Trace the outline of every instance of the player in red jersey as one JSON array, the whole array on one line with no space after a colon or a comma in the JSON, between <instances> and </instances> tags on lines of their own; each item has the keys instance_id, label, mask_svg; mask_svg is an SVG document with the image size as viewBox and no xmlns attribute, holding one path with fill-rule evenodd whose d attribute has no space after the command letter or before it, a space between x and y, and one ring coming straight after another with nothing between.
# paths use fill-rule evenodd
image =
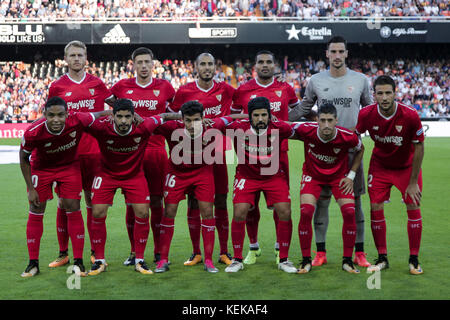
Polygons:
<instances>
[{"instance_id":1,"label":"player in red jersey","mask_svg":"<svg viewBox=\"0 0 450 320\"><path fill-rule=\"evenodd\" d=\"M306 273L310 271L312 266L311 253L312 227L312 221L318 199L323 188L329 186L340 208L343 218L342 236L344 249L342 266L343 270L352 273L359 273L351 260L356 238L355 201L353 190L353 180L362 158L364 152L364 148L359 137L352 131L336 125L337 121L337 111L333 104L325 103L318 108L318 123L293 124L295 134L292 139L302 140L304 144L305 161L303 165L303 172L300 191L300 207L301 215L298 230L303 259L299 268L299 273ZM355 157L348 173L348 153L355 151Z\"/></svg>"},{"instance_id":2,"label":"player in red jersey","mask_svg":"<svg viewBox=\"0 0 450 320\"><path fill-rule=\"evenodd\" d=\"M136 77L121 80L112 87L111 91L116 98L126 98L132 100L135 108L135 112L142 117L148 117L162 113L166 111L167 104L172 101L175 91L171 85L167 80L152 78L153 60L153 52L147 48L141 47L132 52L132 59ZM167 173L168 159L165 144L164 137L156 135L149 138L144 157L144 171L148 184L150 194L151 226L153 236L155 263L159 260L160 255L159 246L159 227L163 212L163 194L164 180ZM128 259L123 263L126 265L135 265L134 230L134 223L135 217L132 206L128 204L126 212L126 224L131 247L131 253Z\"/></svg>"},{"instance_id":3,"label":"player in red jersey","mask_svg":"<svg viewBox=\"0 0 450 320\"><path fill-rule=\"evenodd\" d=\"M205 119L213 119L229 115L235 89L225 82L217 82L213 79L216 67L214 57L208 53L202 53L196 58L195 67L198 74L198 79L179 88L176 94L173 102L169 107L169 111L178 112L183 104L188 101L195 100L199 101L203 106L204 110L203 115ZM227 165L225 159L225 150L216 150L222 155L223 161L220 163L213 163L215 192L214 205L214 213L220 248L220 253L219 262L229 265L231 262L231 256L228 252L229 226L229 221L227 207L228 181ZM200 215L197 201L192 195L188 195L188 221L189 231L193 247L193 252L191 257L183 264L189 266L194 265L202 261L200 245L200 234L201 230L200 221Z\"/></svg>"},{"instance_id":4,"label":"player in red jersey","mask_svg":"<svg viewBox=\"0 0 450 320\"><path fill-rule=\"evenodd\" d=\"M291 126L283 121L271 120L271 108L270 101L264 97L258 97L251 100L248 104L249 119L231 123L226 128L235 130L233 136L235 149L238 159L235 177L233 199L233 217L231 230L234 253L232 263L224 271L229 272L237 272L243 269L242 255L245 232L246 217L251 207L256 206L256 197L260 192L264 193L268 208L275 208L279 218L277 225L277 233L280 246L278 269L290 273L294 273L298 271L288 259L288 255L292 233L292 227L289 188L283 167L280 162L280 147L285 139L289 138L293 133Z\"/></svg>"},{"instance_id":5,"label":"player in red jersey","mask_svg":"<svg viewBox=\"0 0 450 320\"><path fill-rule=\"evenodd\" d=\"M75 272L81 275L85 275L85 269L83 263L84 233L84 224L80 209L80 202L82 187L80 170L77 149L85 129L94 122L95 118L106 113L68 113L66 102L62 98L54 97L48 100L44 107L44 118L36 121L27 129L23 137L20 152L20 165L27 187L30 206L26 232L29 255L29 264L21 277L30 277L39 273L39 256L40 242L43 232L43 217L46 207L46 201L52 199L52 184L57 182L61 204L67 215L67 225L68 233L72 243L74 259Z\"/></svg>"},{"instance_id":6,"label":"player in red jersey","mask_svg":"<svg viewBox=\"0 0 450 320\"><path fill-rule=\"evenodd\" d=\"M146 180L143 170L143 160L148 140L156 128L162 124L162 119L171 114L164 114L147 118L141 123L137 125L132 122L135 116L133 102L128 99L119 99L114 102L113 109L113 119L105 117L97 120L89 128L89 132L97 139L101 152L100 165L92 186L92 200L93 208L92 233L95 252L95 261L88 273L90 275L97 275L106 269L105 255L106 229L105 223L108 209L113 203L113 199L117 189L121 188L127 203L132 204L135 215L134 237L136 254L135 263L135 270L146 275L153 273L148 267L144 260L144 253L149 232L149 206L150 198Z\"/></svg>"},{"instance_id":7,"label":"player in red jersey","mask_svg":"<svg viewBox=\"0 0 450 320\"><path fill-rule=\"evenodd\" d=\"M391 187L395 186L402 194L403 201L406 205L408 219L407 228L410 252L409 263L410 273L416 275L423 273L418 260L422 230L422 220L420 206L422 191L422 177L421 166L424 155L424 134L422 125L416 110L402 103L395 101L395 83L392 78L383 75L377 78L374 82L375 99L378 103L365 107L360 111L356 128L357 132L362 133L368 131L375 144L371 158L368 175L368 188L371 205L371 228L378 254L378 258L373 266L369 270L381 270L389 267L387 256L386 235L386 223L384 213L384 202L389 200Z\"/></svg>"},{"instance_id":8,"label":"player in red jersey","mask_svg":"<svg viewBox=\"0 0 450 320\"><path fill-rule=\"evenodd\" d=\"M256 54L255 64L255 68L257 75L256 79L251 80L240 86L237 90L233 100L232 113L242 112L247 113L247 105L251 99L262 96L269 99L271 107L271 114L280 120L287 121L290 108L296 107L299 102L294 90L288 83L279 81L274 77L275 61L274 54L269 51L261 51ZM260 213L258 204L259 200L259 195L258 193L255 207L251 210L247 216L247 230L250 242L250 249L244 261L245 264L255 264L257 255L258 256L262 253L258 243L258 226L260 217ZM280 162L286 175L285 176L289 185L288 141L286 140L281 144ZM275 245L277 260L277 265L279 261L279 243L278 238ZM273 216L276 226L278 222L278 215L275 210Z\"/></svg>"},{"instance_id":9,"label":"player in red jersey","mask_svg":"<svg viewBox=\"0 0 450 320\"><path fill-rule=\"evenodd\" d=\"M87 58L87 52L85 44L79 41L72 41L65 46L64 53L64 58L68 67L68 73L62 76L51 84L49 88L49 98L56 96L63 98L66 101L69 111L82 112L99 112L105 109L105 101L111 98L111 94L102 81L98 78L86 72L85 69ZM97 142L93 137L86 133L84 133L78 150L81 169L83 190L84 190L87 213L87 217L86 222L91 244L91 261L94 254L92 251L91 222L92 213L91 194L91 188L96 169L99 163L99 151ZM69 238L67 226L67 218L63 208L58 204L57 217L57 233L60 250L59 258L49 264L49 267L58 267L68 263L68 255L67 251Z\"/></svg>"}]
</instances>

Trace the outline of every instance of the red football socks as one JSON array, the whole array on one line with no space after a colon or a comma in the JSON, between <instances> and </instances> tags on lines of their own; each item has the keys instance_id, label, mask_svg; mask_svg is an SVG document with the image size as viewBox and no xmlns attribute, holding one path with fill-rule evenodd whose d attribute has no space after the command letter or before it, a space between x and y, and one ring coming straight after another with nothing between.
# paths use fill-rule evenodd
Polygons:
<instances>
[{"instance_id":1,"label":"red football socks","mask_svg":"<svg viewBox=\"0 0 450 320\"><path fill-rule=\"evenodd\" d=\"M201 230L201 224L200 211L201 210L197 209L188 208L187 216L189 232L192 244L193 249L193 253L197 254L201 254L200 244Z\"/></svg>"},{"instance_id":2,"label":"red football socks","mask_svg":"<svg viewBox=\"0 0 450 320\"><path fill-rule=\"evenodd\" d=\"M94 245L95 256L96 260L106 259L105 258L105 245L107 237L106 222L106 216L102 218L97 218L93 217L92 220L92 241Z\"/></svg>"},{"instance_id":3,"label":"red football socks","mask_svg":"<svg viewBox=\"0 0 450 320\"><path fill-rule=\"evenodd\" d=\"M135 219L134 234L136 259L144 259L144 254L148 238L150 227L149 219L148 217L144 218L140 218L136 216Z\"/></svg>"},{"instance_id":4,"label":"red football socks","mask_svg":"<svg viewBox=\"0 0 450 320\"><path fill-rule=\"evenodd\" d=\"M242 251L243 253L243 247L245 236L245 229L246 221L238 221L232 220L231 229L231 233L232 241L234 252L234 258L242 260L243 256Z\"/></svg>"},{"instance_id":5,"label":"red football socks","mask_svg":"<svg viewBox=\"0 0 450 320\"><path fill-rule=\"evenodd\" d=\"M154 253L160 253L160 225L163 214L163 210L165 210L161 207L150 207L151 211L150 222L151 227L153 236L154 248Z\"/></svg>"},{"instance_id":6,"label":"red football socks","mask_svg":"<svg viewBox=\"0 0 450 320\"><path fill-rule=\"evenodd\" d=\"M343 247L344 247L343 254L344 257L350 257L352 256L356 238L356 231L355 208L355 203L348 203L343 205L342 205L340 209L343 217L343 225L342 229Z\"/></svg>"},{"instance_id":7,"label":"red football socks","mask_svg":"<svg viewBox=\"0 0 450 320\"><path fill-rule=\"evenodd\" d=\"M174 232L174 219L168 218L164 216L163 216L161 221L160 228L160 249L161 259L164 260L168 260L168 258L170 247Z\"/></svg>"},{"instance_id":8,"label":"red football socks","mask_svg":"<svg viewBox=\"0 0 450 320\"><path fill-rule=\"evenodd\" d=\"M217 209L216 207L215 212L215 220L218 236L220 247L220 254L224 254L228 252L229 227L228 212L226 209Z\"/></svg>"},{"instance_id":9,"label":"red football socks","mask_svg":"<svg viewBox=\"0 0 450 320\"><path fill-rule=\"evenodd\" d=\"M83 257L84 242L85 238L85 233L84 222L82 217L81 210L77 210L79 211L66 212L67 220L68 232L72 245L73 255L74 259L82 259Z\"/></svg>"},{"instance_id":10,"label":"red football socks","mask_svg":"<svg viewBox=\"0 0 450 320\"><path fill-rule=\"evenodd\" d=\"M278 222L277 229L277 233L279 236L278 241L279 239L279 258L282 259L288 258L289 250L292 234L292 220L286 221L279 220Z\"/></svg>"},{"instance_id":11,"label":"red football socks","mask_svg":"<svg viewBox=\"0 0 450 320\"><path fill-rule=\"evenodd\" d=\"M35 260L39 259L39 255L40 243L43 232L43 218L44 214L39 213L35 213L29 212L29 216L28 218L26 232L28 252L29 252L29 260Z\"/></svg>"},{"instance_id":12,"label":"red football socks","mask_svg":"<svg viewBox=\"0 0 450 320\"><path fill-rule=\"evenodd\" d=\"M214 248L215 234L215 224L216 222L214 218L212 219L202 219L201 224L201 230L202 234L204 251L204 255L205 261L208 260L212 260L212 256Z\"/></svg>"},{"instance_id":13,"label":"red football socks","mask_svg":"<svg viewBox=\"0 0 450 320\"><path fill-rule=\"evenodd\" d=\"M313 234L312 229L312 219L314 214L315 208L312 204L301 204L300 210L301 212L298 228L299 237L302 254L303 257L311 257L311 243ZM281 251L280 254L281 256Z\"/></svg>"},{"instance_id":14,"label":"red football socks","mask_svg":"<svg viewBox=\"0 0 450 320\"><path fill-rule=\"evenodd\" d=\"M67 251L68 249L69 236L67 222L66 210L58 207L57 210L56 217L57 237L59 245L60 251L61 252Z\"/></svg>"},{"instance_id":15,"label":"red football socks","mask_svg":"<svg viewBox=\"0 0 450 320\"><path fill-rule=\"evenodd\" d=\"M410 255L418 255L420 247L422 231L422 220L420 208L415 210L407 210L408 218L407 228L408 234L410 253Z\"/></svg>"},{"instance_id":16,"label":"red football socks","mask_svg":"<svg viewBox=\"0 0 450 320\"><path fill-rule=\"evenodd\" d=\"M246 220L246 226L250 244L257 243L258 241L258 229L260 217L260 211L258 205L256 204L254 208L248 212Z\"/></svg>"},{"instance_id":17,"label":"red football socks","mask_svg":"<svg viewBox=\"0 0 450 320\"><path fill-rule=\"evenodd\" d=\"M376 210L371 212L371 227L375 245L379 254L387 254L386 233L386 223L384 214L384 210Z\"/></svg>"},{"instance_id":18,"label":"red football socks","mask_svg":"<svg viewBox=\"0 0 450 320\"><path fill-rule=\"evenodd\" d=\"M126 218L125 216L127 232L130 242L131 248L131 252L135 252L135 247L134 232L135 220L135 216L134 211L131 205L127 205L126 208Z\"/></svg>"}]
</instances>

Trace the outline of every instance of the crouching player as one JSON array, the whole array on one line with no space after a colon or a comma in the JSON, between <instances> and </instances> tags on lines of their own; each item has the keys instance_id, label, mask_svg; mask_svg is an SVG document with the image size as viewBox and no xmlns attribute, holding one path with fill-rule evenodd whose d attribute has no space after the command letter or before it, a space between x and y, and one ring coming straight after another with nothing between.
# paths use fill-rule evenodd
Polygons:
<instances>
[{"instance_id":1,"label":"crouching player","mask_svg":"<svg viewBox=\"0 0 450 320\"><path fill-rule=\"evenodd\" d=\"M312 263L311 259L312 221L317 201L324 186L329 186L340 208L343 218L342 236L343 240L343 258L342 269L351 273L359 273L352 263L352 255L356 237L355 204L353 189L353 180L362 159L364 148L358 136L353 132L342 127L336 126L337 120L337 111L333 104L323 104L318 111L318 123L306 123L293 125L295 133L292 139L302 140L304 144L305 161L303 165L303 172L300 191L300 208L301 214L298 229L300 243L303 259L297 273L308 273L311 269ZM355 157L348 173L348 153L352 148L355 152Z\"/></svg>"},{"instance_id":2,"label":"crouching player","mask_svg":"<svg viewBox=\"0 0 450 320\"><path fill-rule=\"evenodd\" d=\"M74 271L80 275L85 276L85 269L82 258L83 254L85 233L83 220L80 209L80 203L82 188L80 165L77 153L77 148L83 133L87 127L91 125L97 117L109 114L110 110L93 113L68 113L66 101L59 97L51 97L44 106L44 117L34 122L26 131L23 137L20 149L20 167L27 186L29 205L29 213L26 231L27 243L30 260L26 270L22 273L22 277L31 277L39 273L39 258L40 242L43 232L43 218L47 201L53 198L52 189L53 183L57 184L58 195L66 212L68 224L68 233L72 243L74 259Z\"/></svg>"}]
</instances>

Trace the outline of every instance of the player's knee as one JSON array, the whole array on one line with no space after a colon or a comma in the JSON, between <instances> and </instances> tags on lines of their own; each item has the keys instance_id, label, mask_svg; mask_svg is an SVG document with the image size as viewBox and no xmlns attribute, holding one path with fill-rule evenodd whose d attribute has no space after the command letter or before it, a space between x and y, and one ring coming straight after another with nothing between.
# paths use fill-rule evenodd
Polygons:
<instances>
[{"instance_id":1,"label":"player's knee","mask_svg":"<svg viewBox=\"0 0 450 320\"><path fill-rule=\"evenodd\" d=\"M164 215L165 217L173 219L176 217L177 209L177 207L178 206L169 204L165 206Z\"/></svg>"},{"instance_id":2,"label":"player's knee","mask_svg":"<svg viewBox=\"0 0 450 320\"><path fill-rule=\"evenodd\" d=\"M288 207L284 208L277 208L276 213L277 211L278 217L281 221L289 221L291 218L291 209Z\"/></svg>"},{"instance_id":3,"label":"player's knee","mask_svg":"<svg viewBox=\"0 0 450 320\"><path fill-rule=\"evenodd\" d=\"M149 212L148 207L146 211L144 208L135 209L137 208L134 209L135 215L135 216L142 219L146 219L149 218Z\"/></svg>"},{"instance_id":4,"label":"player's knee","mask_svg":"<svg viewBox=\"0 0 450 320\"><path fill-rule=\"evenodd\" d=\"M62 199L62 205L64 209L68 212L72 212L80 210L80 201L75 199Z\"/></svg>"},{"instance_id":5,"label":"player's knee","mask_svg":"<svg viewBox=\"0 0 450 320\"><path fill-rule=\"evenodd\" d=\"M384 209L384 203L371 203L371 211L379 211Z\"/></svg>"},{"instance_id":6,"label":"player's knee","mask_svg":"<svg viewBox=\"0 0 450 320\"><path fill-rule=\"evenodd\" d=\"M301 218L301 219L306 220L304 219L311 221L314 214L314 210L315 210L314 206L310 204L301 204L300 210Z\"/></svg>"},{"instance_id":7,"label":"player's knee","mask_svg":"<svg viewBox=\"0 0 450 320\"><path fill-rule=\"evenodd\" d=\"M38 205L34 205L33 203L30 203L30 207L29 208L30 212L37 213L44 213L46 208L46 202L42 202Z\"/></svg>"},{"instance_id":8,"label":"player's knee","mask_svg":"<svg viewBox=\"0 0 450 320\"><path fill-rule=\"evenodd\" d=\"M227 195L225 194L217 194L215 195L214 206L217 208L215 209L226 210L227 208Z\"/></svg>"},{"instance_id":9,"label":"player's knee","mask_svg":"<svg viewBox=\"0 0 450 320\"><path fill-rule=\"evenodd\" d=\"M95 219L106 217L107 213L107 207L105 207L101 206L101 207L94 205L92 209L92 214L93 218L97 218Z\"/></svg>"}]
</instances>

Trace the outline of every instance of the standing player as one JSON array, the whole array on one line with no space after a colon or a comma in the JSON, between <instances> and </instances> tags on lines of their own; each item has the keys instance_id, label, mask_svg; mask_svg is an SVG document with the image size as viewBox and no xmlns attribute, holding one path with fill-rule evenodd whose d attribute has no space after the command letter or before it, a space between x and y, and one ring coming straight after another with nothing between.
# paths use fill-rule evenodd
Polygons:
<instances>
[{"instance_id":1,"label":"standing player","mask_svg":"<svg viewBox=\"0 0 450 320\"><path fill-rule=\"evenodd\" d=\"M240 86L236 91L235 97L233 100L232 112L236 113L240 112L247 113L247 106L250 100L256 97L265 97L270 100L271 114L280 120L287 121L290 108L294 108L300 103L293 88L288 83L279 81L274 77L275 63L275 59L274 54L269 51L260 51L256 54L255 65L257 77ZM246 226L250 242L250 249L244 261L245 264L254 264L257 258L261 253L258 242L258 226L260 217L260 213L258 204L260 195L256 194L257 198L255 202L255 207L251 210L247 216ZM289 185L288 140L282 142L280 153L280 164ZM278 250L279 246L278 235L275 246L277 257L277 265L279 261L279 254ZM275 209L273 215L276 229L278 221L278 215Z\"/></svg>"},{"instance_id":2,"label":"standing player","mask_svg":"<svg viewBox=\"0 0 450 320\"><path fill-rule=\"evenodd\" d=\"M303 259L299 268L299 273L308 273L312 268L311 253L312 227L311 225L316 205L323 187L328 186L340 207L343 218L342 236L343 240L343 258L342 269L351 273L360 273L353 265L352 256L356 238L355 205L353 187L353 181L363 156L364 148L358 136L354 132L335 125L338 121L336 108L332 104L326 103L320 106L318 110L318 124L308 123L294 125L295 134L292 138L304 141L305 159L300 191L301 215L298 228L300 243ZM356 153L348 172L348 154L350 150Z\"/></svg>"},{"instance_id":3,"label":"standing player","mask_svg":"<svg viewBox=\"0 0 450 320\"><path fill-rule=\"evenodd\" d=\"M215 136L210 135L203 122L203 106L197 101L188 101L181 106L182 121L170 121L159 127L155 132L164 136L169 144L170 154L169 170L166 178L164 194L165 198L165 212L161 222L161 259L157 264L155 272L160 273L169 271L168 262L169 251L174 231L174 224L179 202L185 198L185 194L193 194L197 200L200 214L202 218L201 223L201 231L205 256L204 265L205 270L211 273L215 273L219 270L213 265L212 256L214 247L215 229L215 219L213 215L213 207L215 190L212 161L218 160L216 154L208 165L204 156L204 150L210 150L213 154L214 144L223 142L223 138L218 130ZM212 128L221 130L232 119L230 116L213 119Z\"/></svg>"},{"instance_id":4,"label":"standing player","mask_svg":"<svg viewBox=\"0 0 450 320\"><path fill-rule=\"evenodd\" d=\"M141 123L137 125L133 123L134 115L134 107L132 101L127 99L117 99L113 105L113 119L107 118L98 119L90 126L89 131L98 141L101 152L101 163L92 186L92 201L93 207L92 234L95 252L95 261L88 274L97 275L106 269L105 255L106 223L107 210L113 203L114 196L117 189L121 188L127 203L132 205L135 214L134 231L135 251L136 255L135 262L135 270L146 275L153 273L148 267L144 260L144 255L150 227L149 222L149 202L150 198L143 168L143 160L148 140L155 129L162 124L162 118L168 114L147 118Z\"/></svg>"},{"instance_id":5,"label":"standing player","mask_svg":"<svg viewBox=\"0 0 450 320\"><path fill-rule=\"evenodd\" d=\"M64 53L64 58L68 67L68 73L62 76L51 84L49 88L49 98L56 96L63 98L66 101L69 111L82 112L99 112L105 109L105 100L112 98L111 94L102 81L98 78L86 72L85 69L87 58L87 50L85 44L79 41L72 41L65 46ZM91 188L95 172L99 164L99 151L97 142L93 137L84 132L78 151L80 162L82 178L82 184L84 192L87 214L86 222L91 244L91 262L93 259L93 246L91 234L92 208L91 199ZM49 264L49 267L58 267L67 264L69 261L67 252L69 236L68 235L66 211L58 204L57 215L57 233L60 250L59 258Z\"/></svg>"},{"instance_id":6,"label":"standing player","mask_svg":"<svg viewBox=\"0 0 450 320\"><path fill-rule=\"evenodd\" d=\"M216 68L214 57L208 53L202 53L196 58L195 67L198 74L198 79L179 88L175 96L173 103L169 106L169 111L178 112L183 104L188 101L195 100L199 101L203 106L204 110L203 115L205 119L213 119L229 115L235 89L225 82L217 82L213 79ZM225 159L225 150L215 150L222 155L222 163L213 163L213 170L215 190L214 205L215 209L214 213L220 248L220 253L219 262L229 265L231 262L231 256L228 252L229 224L227 207L228 179L227 167ZM202 261L202 257L200 247L200 215L197 201L192 195L188 195L188 221L189 231L193 247L193 252L191 257L183 264L189 266L195 265Z\"/></svg>"},{"instance_id":7,"label":"standing player","mask_svg":"<svg viewBox=\"0 0 450 320\"><path fill-rule=\"evenodd\" d=\"M359 134L368 131L375 144L371 158L368 175L368 188L371 205L371 226L375 244L379 255L375 264L371 268L375 270L381 270L389 267L387 256L386 235L386 223L384 213L384 202L389 200L390 191L393 185L401 192L403 200L406 205L408 219L407 228L410 252L409 262L410 274L417 275L423 273L418 260L422 230L422 220L420 206L420 202L422 194L422 177L421 166L424 155L424 134L421 122L416 110L400 102L395 102L395 81L388 76L380 76L374 82L375 97L377 103L363 108L360 112L356 129Z\"/></svg>"},{"instance_id":8,"label":"standing player","mask_svg":"<svg viewBox=\"0 0 450 320\"><path fill-rule=\"evenodd\" d=\"M68 113L66 103L62 98L54 97L48 100L44 107L44 118L36 121L27 129L23 137L20 152L20 165L27 187L30 206L26 232L29 257L29 264L21 277L30 277L39 273L39 256L40 242L43 232L43 217L46 207L46 201L52 199L52 184L56 182L61 203L61 207L67 215L67 231L72 243L74 263L80 275L85 275L85 270L83 262L84 237L85 233L83 220L80 209L80 201L82 188L80 168L77 153L77 148L82 138L83 130L94 122L95 118L105 113Z\"/></svg>"},{"instance_id":9,"label":"standing player","mask_svg":"<svg viewBox=\"0 0 450 320\"><path fill-rule=\"evenodd\" d=\"M293 133L291 126L283 121L271 121L271 108L270 101L264 97L258 97L251 100L248 104L249 119L228 124L227 129L234 129L234 142L235 150L238 156L234 186L233 201L232 240L234 251L233 261L224 271L229 272L237 272L243 269L242 255L245 232L246 217L251 207L256 205L256 196L262 192L264 193L268 207L276 210L279 220L277 224L277 233L280 246L278 269L288 273L294 273L298 271L288 259L288 255L292 234L292 226L289 187L283 170L279 160L279 150L284 140L290 137Z\"/></svg>"},{"instance_id":10,"label":"standing player","mask_svg":"<svg viewBox=\"0 0 450 320\"><path fill-rule=\"evenodd\" d=\"M175 94L175 90L167 80L152 78L153 60L153 53L149 48L140 47L132 53L133 66L136 73L136 77L121 80L112 87L111 91L116 98L126 98L133 101L135 112L142 117L148 117L166 112L167 102L171 102ZM168 159L165 144L164 137L156 135L149 138L144 157L144 171L148 184L150 194L151 226L154 243L154 251L155 261L159 261L159 227L163 212L163 208L162 204L164 181L167 171ZM130 257L123 263L126 265L135 265L134 230L134 223L135 217L132 206L128 204L126 212L126 224L131 246L131 252Z\"/></svg>"},{"instance_id":11,"label":"standing player","mask_svg":"<svg viewBox=\"0 0 450 320\"><path fill-rule=\"evenodd\" d=\"M288 117L292 121L298 120L304 115L308 115L316 102L319 107L323 104L330 103L336 107L337 113L338 125L353 131L356 125L358 114L361 106L366 106L372 103L372 96L368 78L362 74L348 69L345 61L348 56L347 44L344 38L337 36L330 39L327 45L326 55L329 61L329 70L313 75L307 85L304 98L299 108L292 110ZM326 234L328 227L328 209L332 192L328 187L323 189L317 204L316 212L314 216L314 230L317 249L317 254L312 263L313 266L319 266L327 262L326 253ZM360 196L365 193L363 169L362 163L357 172L354 182L357 234L355 249L355 263L366 268L370 265L364 252L364 214L362 208ZM354 153L350 152L349 164L353 162Z\"/></svg>"}]
</instances>

